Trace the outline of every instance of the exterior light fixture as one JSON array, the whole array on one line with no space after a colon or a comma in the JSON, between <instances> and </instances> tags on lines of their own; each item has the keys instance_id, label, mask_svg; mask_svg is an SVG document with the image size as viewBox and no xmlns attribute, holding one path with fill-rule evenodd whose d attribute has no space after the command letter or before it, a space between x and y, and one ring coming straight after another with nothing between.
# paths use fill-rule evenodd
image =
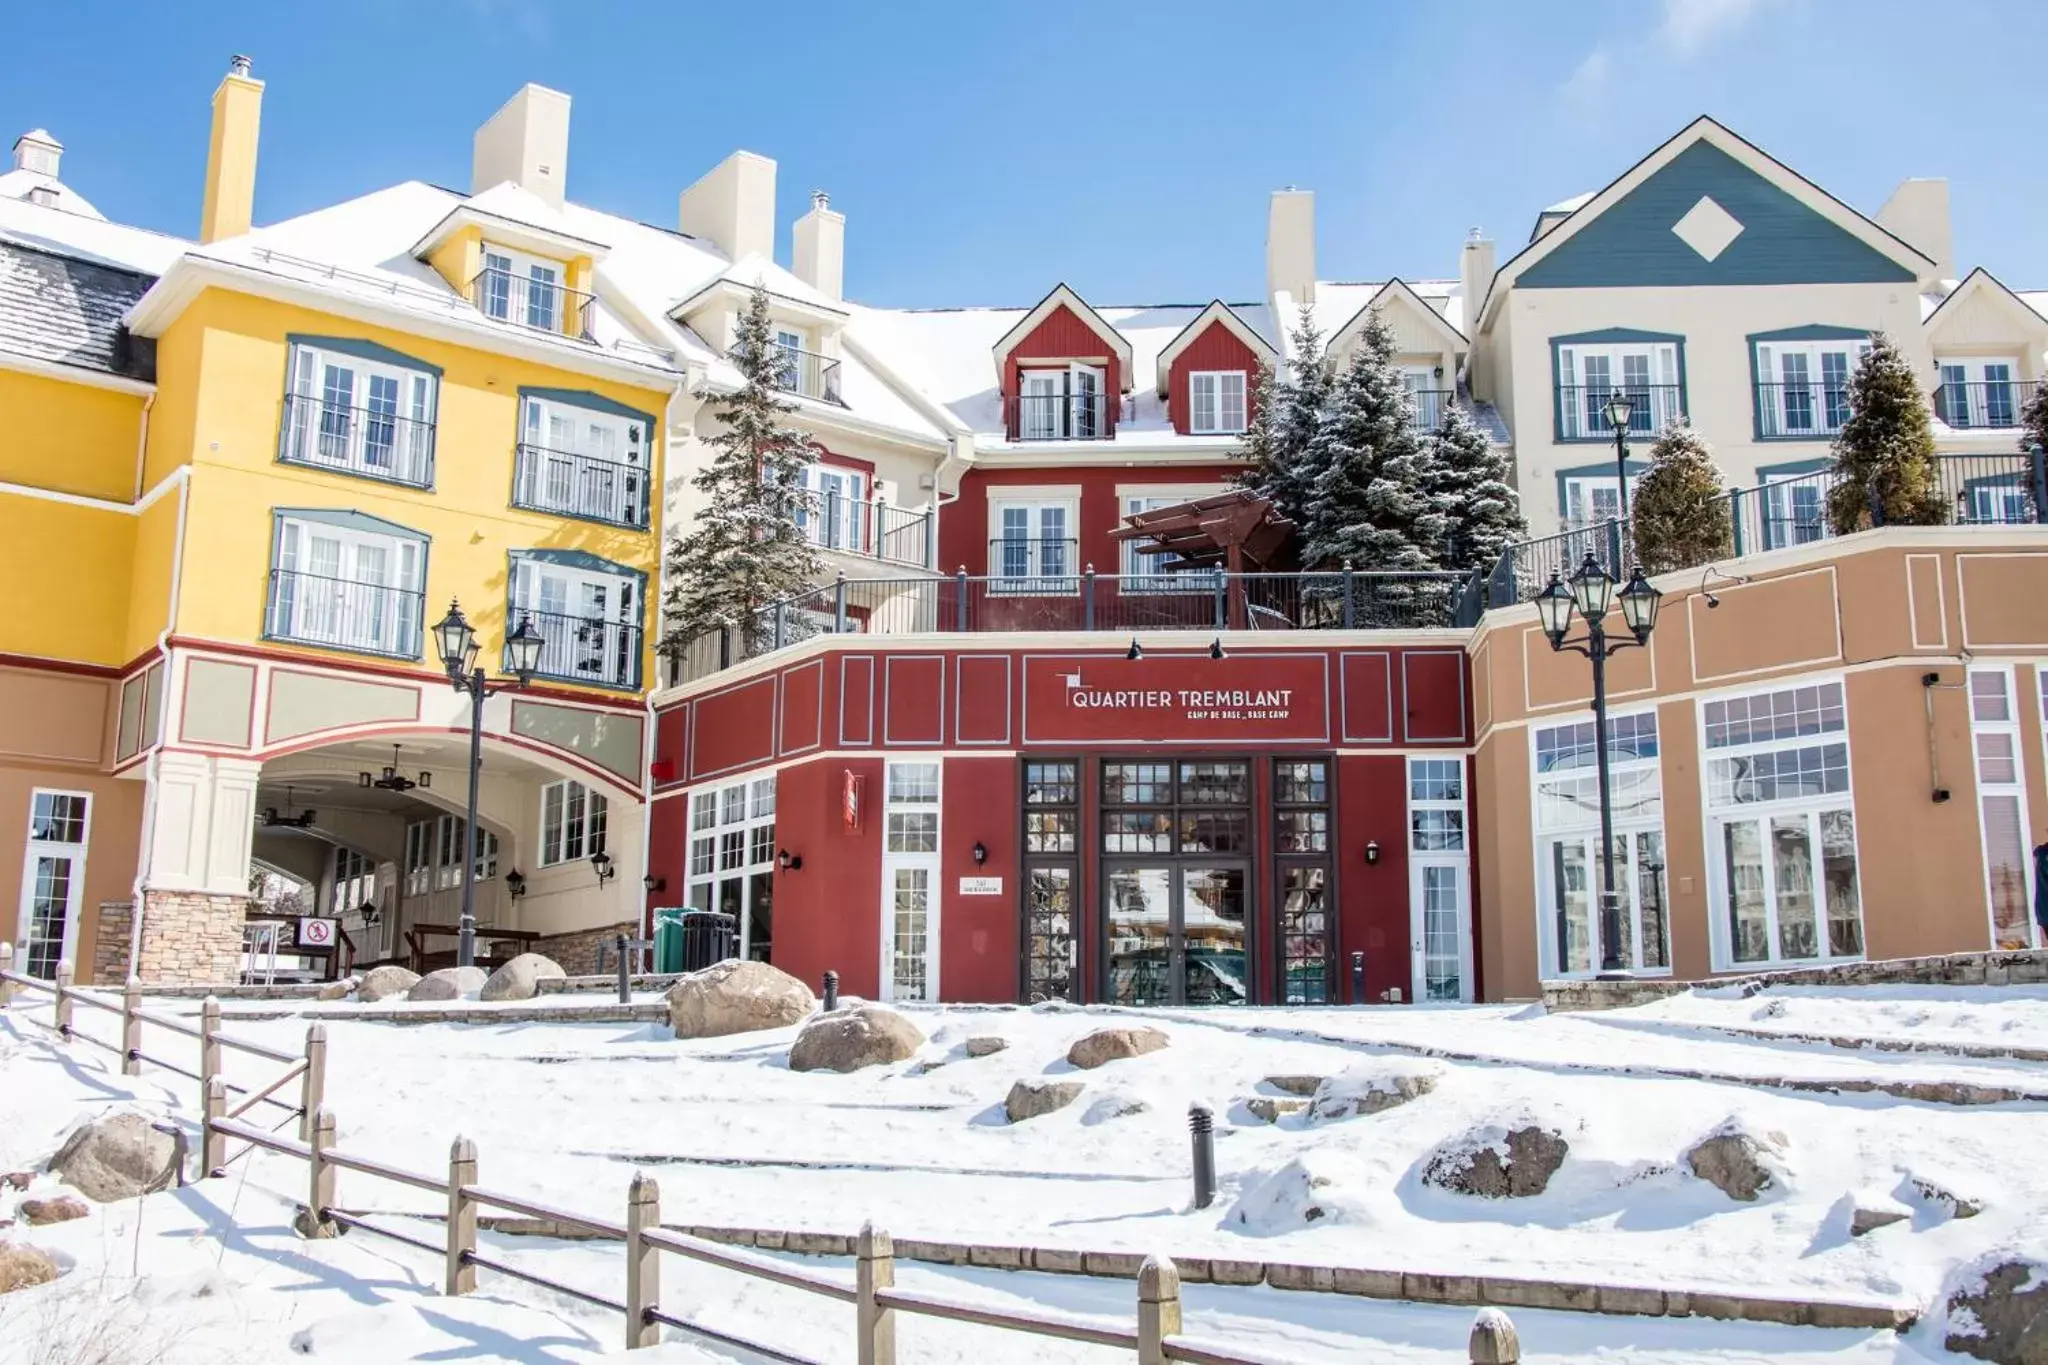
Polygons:
<instances>
[{"instance_id":1,"label":"exterior light fixture","mask_svg":"<svg viewBox=\"0 0 2048 1365\"><path fill-rule=\"evenodd\" d=\"M1626 439L1636 402L1627 392L1618 389L1610 393L1601 411L1614 435L1616 455L1617 488L1619 519L1624 524L1629 523Z\"/></svg>"},{"instance_id":2,"label":"exterior light fixture","mask_svg":"<svg viewBox=\"0 0 2048 1365\"><path fill-rule=\"evenodd\" d=\"M791 853L786 849L779 849L776 858L776 865L780 871L789 872L801 870L802 866L802 857Z\"/></svg>"},{"instance_id":3,"label":"exterior light fixture","mask_svg":"<svg viewBox=\"0 0 2048 1365\"><path fill-rule=\"evenodd\" d=\"M593 855L589 860L596 875L600 888L614 876L613 862L608 853L600 852Z\"/></svg>"},{"instance_id":4,"label":"exterior light fixture","mask_svg":"<svg viewBox=\"0 0 2048 1365\"><path fill-rule=\"evenodd\" d=\"M1558 572L1552 571L1547 587L1533 599L1543 630L1554 648L1560 648L1571 623L1574 605L1570 590L1566 588Z\"/></svg>"},{"instance_id":5,"label":"exterior light fixture","mask_svg":"<svg viewBox=\"0 0 2048 1365\"><path fill-rule=\"evenodd\" d=\"M1627 429L1631 421L1635 404L1633 399L1626 391L1616 390L1609 395L1603 407L1603 414L1611 430L1620 431Z\"/></svg>"},{"instance_id":6,"label":"exterior light fixture","mask_svg":"<svg viewBox=\"0 0 2048 1365\"><path fill-rule=\"evenodd\" d=\"M1142 659L1143 655L1142 647L1134 635L1131 641L1127 654L1127 659L1134 661Z\"/></svg>"},{"instance_id":7,"label":"exterior light fixture","mask_svg":"<svg viewBox=\"0 0 2048 1365\"><path fill-rule=\"evenodd\" d=\"M383 790L399 794L417 788L428 788L431 784L430 774L424 771L420 772L417 780L406 777L398 769L400 746L394 745L393 763L384 767L379 774L359 771L359 788Z\"/></svg>"},{"instance_id":8,"label":"exterior light fixture","mask_svg":"<svg viewBox=\"0 0 2048 1365\"><path fill-rule=\"evenodd\" d=\"M507 670L518 678L522 686L528 683L538 666L545 639L533 626L530 615L523 614L515 631L505 639Z\"/></svg>"},{"instance_id":9,"label":"exterior light fixture","mask_svg":"<svg viewBox=\"0 0 2048 1365\"><path fill-rule=\"evenodd\" d=\"M1605 616L1612 602L1615 584L1613 579L1598 562L1590 550L1578 570L1573 574L1569 584L1573 605L1588 622L1596 622Z\"/></svg>"},{"instance_id":10,"label":"exterior light fixture","mask_svg":"<svg viewBox=\"0 0 2048 1365\"><path fill-rule=\"evenodd\" d=\"M523 874L516 869L507 872L504 880L508 894L513 899L520 899L526 892L526 882Z\"/></svg>"},{"instance_id":11,"label":"exterior light fixture","mask_svg":"<svg viewBox=\"0 0 2048 1365\"><path fill-rule=\"evenodd\" d=\"M452 599L449 611L434 628L438 648L444 667L452 677L467 673L473 665L478 646L477 636L461 610L458 601Z\"/></svg>"},{"instance_id":12,"label":"exterior light fixture","mask_svg":"<svg viewBox=\"0 0 2048 1365\"><path fill-rule=\"evenodd\" d=\"M1381 847L1377 840L1368 840L1364 848L1364 857L1368 865L1377 865L1381 856Z\"/></svg>"},{"instance_id":13,"label":"exterior light fixture","mask_svg":"<svg viewBox=\"0 0 2048 1365\"><path fill-rule=\"evenodd\" d=\"M1639 644L1644 644L1653 631L1661 600L1661 592L1648 583L1639 565L1619 595L1619 604L1622 618Z\"/></svg>"},{"instance_id":14,"label":"exterior light fixture","mask_svg":"<svg viewBox=\"0 0 2048 1365\"><path fill-rule=\"evenodd\" d=\"M661 891L665 886L665 881L662 877L650 874L643 878L643 889L650 893Z\"/></svg>"},{"instance_id":15,"label":"exterior light fixture","mask_svg":"<svg viewBox=\"0 0 2048 1365\"><path fill-rule=\"evenodd\" d=\"M987 850L983 842L977 841L971 851L973 860L977 866L984 864L987 858Z\"/></svg>"},{"instance_id":16,"label":"exterior light fixture","mask_svg":"<svg viewBox=\"0 0 2048 1365\"><path fill-rule=\"evenodd\" d=\"M1219 638L1214 638L1208 652L1211 660L1222 660L1227 656Z\"/></svg>"}]
</instances>

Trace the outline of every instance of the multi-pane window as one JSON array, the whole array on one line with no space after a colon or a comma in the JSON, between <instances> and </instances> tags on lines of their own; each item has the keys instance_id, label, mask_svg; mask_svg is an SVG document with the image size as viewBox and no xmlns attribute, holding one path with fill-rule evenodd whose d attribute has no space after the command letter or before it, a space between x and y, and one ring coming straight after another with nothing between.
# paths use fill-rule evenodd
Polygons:
<instances>
[{"instance_id":1,"label":"multi-pane window","mask_svg":"<svg viewBox=\"0 0 2048 1365\"><path fill-rule=\"evenodd\" d=\"M1078 763L1071 760L1029 761L1025 763L1025 852L1030 853L1071 854L1077 851L1079 835L1079 784Z\"/></svg>"},{"instance_id":2,"label":"multi-pane window","mask_svg":"<svg viewBox=\"0 0 2048 1365\"><path fill-rule=\"evenodd\" d=\"M25 973L47 979L55 976L60 962L70 957L75 941L83 896L90 799L87 794L36 789L31 798L19 904L18 941L25 945Z\"/></svg>"},{"instance_id":3,"label":"multi-pane window","mask_svg":"<svg viewBox=\"0 0 2048 1365\"><path fill-rule=\"evenodd\" d=\"M414 367L341 343L296 342L291 346L279 458L284 462L356 474L419 487L432 486L438 377L430 369Z\"/></svg>"},{"instance_id":4,"label":"multi-pane window","mask_svg":"<svg viewBox=\"0 0 2048 1365\"><path fill-rule=\"evenodd\" d=\"M1585 344L1560 345L1556 349L1557 416L1560 435L1565 440L1611 440L1612 434L1605 411L1610 398L1620 392L1632 401L1628 430L1637 435L1652 435L1684 412L1676 343L1653 343Z\"/></svg>"},{"instance_id":5,"label":"multi-pane window","mask_svg":"<svg viewBox=\"0 0 2048 1365\"><path fill-rule=\"evenodd\" d=\"M402 875L403 894L409 899L461 885L461 862L464 852L465 822L458 816L443 815L407 824ZM492 881L498 876L499 842L497 834L479 829L475 880Z\"/></svg>"},{"instance_id":6,"label":"multi-pane window","mask_svg":"<svg viewBox=\"0 0 2048 1365\"><path fill-rule=\"evenodd\" d=\"M1330 762L1326 758L1273 760L1274 845L1279 902L1278 925L1282 1002L1292 1004L1316 1004L1330 1002L1335 953L1331 874Z\"/></svg>"},{"instance_id":7,"label":"multi-pane window","mask_svg":"<svg viewBox=\"0 0 2048 1365\"><path fill-rule=\"evenodd\" d=\"M1462 758L1415 758L1408 760L1408 801L1411 916L1414 948L1411 967L1422 1000L1458 1001L1470 996L1469 858L1465 819L1465 764Z\"/></svg>"},{"instance_id":8,"label":"multi-pane window","mask_svg":"<svg viewBox=\"0 0 2048 1365\"><path fill-rule=\"evenodd\" d=\"M1109 434L1104 370L1095 366L1075 363L1062 367L1036 367L1020 369L1018 376L1017 413L1011 428L1017 440L1095 439Z\"/></svg>"},{"instance_id":9,"label":"multi-pane window","mask_svg":"<svg viewBox=\"0 0 2048 1365\"><path fill-rule=\"evenodd\" d=\"M1219 571L1212 569L1176 569L1171 566L1180 562L1178 556L1142 552L1138 540L1122 541L1119 591L1126 594L1141 592L1214 592L1219 582ZM1212 486L1190 488L1162 494L1124 494L1121 499L1124 517L1129 517L1166 507L1177 506L1222 491Z\"/></svg>"},{"instance_id":10,"label":"multi-pane window","mask_svg":"<svg viewBox=\"0 0 2048 1365\"><path fill-rule=\"evenodd\" d=\"M483 271L477 282L477 305L486 316L542 331L562 331L566 302L561 264L487 242L483 248Z\"/></svg>"},{"instance_id":11,"label":"multi-pane window","mask_svg":"<svg viewBox=\"0 0 2048 1365\"><path fill-rule=\"evenodd\" d=\"M691 794L687 903L697 910L713 910L731 916L742 955L759 961L771 960L773 883L777 849L775 840L776 778L772 773L718 787L698 789Z\"/></svg>"},{"instance_id":12,"label":"multi-pane window","mask_svg":"<svg viewBox=\"0 0 2048 1365\"><path fill-rule=\"evenodd\" d=\"M376 903L376 866L373 860L349 848L337 846L334 851L333 882L328 914L338 917Z\"/></svg>"},{"instance_id":13,"label":"multi-pane window","mask_svg":"<svg viewBox=\"0 0 2048 1365\"><path fill-rule=\"evenodd\" d=\"M622 567L584 561L568 563L526 552L516 552L512 561L508 619L516 623L526 617L544 640L535 671L539 676L618 688L637 687L642 653L641 577Z\"/></svg>"},{"instance_id":14,"label":"multi-pane window","mask_svg":"<svg viewBox=\"0 0 2048 1365\"><path fill-rule=\"evenodd\" d=\"M887 974L884 987L888 999L922 1001L937 999L938 859L940 783L941 766L936 760L887 763L885 778L884 890Z\"/></svg>"},{"instance_id":15,"label":"multi-pane window","mask_svg":"<svg viewBox=\"0 0 2048 1365\"><path fill-rule=\"evenodd\" d=\"M1411 849L1417 852L1463 852L1466 848L1464 817L1464 765L1462 759L1411 759L1409 766L1409 809Z\"/></svg>"},{"instance_id":16,"label":"multi-pane window","mask_svg":"<svg viewBox=\"0 0 2048 1365\"><path fill-rule=\"evenodd\" d=\"M1234 434L1243 432L1247 425L1247 377L1244 371L1196 371L1189 375L1190 394L1189 427L1191 434Z\"/></svg>"},{"instance_id":17,"label":"multi-pane window","mask_svg":"<svg viewBox=\"0 0 2048 1365\"><path fill-rule=\"evenodd\" d=\"M422 646L426 541L422 538L383 532L313 517L279 513L277 519L265 633L271 638L356 652L410 658L418 657Z\"/></svg>"},{"instance_id":18,"label":"multi-pane window","mask_svg":"<svg viewBox=\"0 0 2048 1365\"><path fill-rule=\"evenodd\" d=\"M563 780L546 785L542 790L540 865L550 866L596 856L606 850L607 798L574 780Z\"/></svg>"},{"instance_id":19,"label":"multi-pane window","mask_svg":"<svg viewBox=\"0 0 2048 1365\"><path fill-rule=\"evenodd\" d=\"M2018 381L2022 369L2017 361L2009 357L1996 359L1964 358L1938 360L1941 384L1935 395L1936 415L1951 428L2007 428L2016 426L2035 386Z\"/></svg>"},{"instance_id":20,"label":"multi-pane window","mask_svg":"<svg viewBox=\"0 0 2048 1365\"><path fill-rule=\"evenodd\" d=\"M1077 760L1026 760L1023 765L1024 799L1024 997L1027 1004L1050 999L1072 999L1077 960L1076 942L1078 859L1080 832L1080 766Z\"/></svg>"},{"instance_id":21,"label":"multi-pane window","mask_svg":"<svg viewBox=\"0 0 2048 1365\"><path fill-rule=\"evenodd\" d=\"M1107 854L1180 853L1244 854L1250 852L1250 766L1240 761L1124 762L1106 762L1102 768L1103 812L1102 851Z\"/></svg>"},{"instance_id":22,"label":"multi-pane window","mask_svg":"<svg viewBox=\"0 0 2048 1365\"><path fill-rule=\"evenodd\" d=\"M1968 675L1972 736L1993 945L1997 950L2022 950L2036 946L2030 894L2031 873L2026 796L2013 672L2007 667L1972 668Z\"/></svg>"},{"instance_id":23,"label":"multi-pane window","mask_svg":"<svg viewBox=\"0 0 2048 1365\"><path fill-rule=\"evenodd\" d=\"M517 506L632 527L645 527L648 516L648 486L651 443L648 421L641 416L529 394L523 398L522 432L516 459L513 502Z\"/></svg>"},{"instance_id":24,"label":"multi-pane window","mask_svg":"<svg viewBox=\"0 0 2048 1365\"><path fill-rule=\"evenodd\" d=\"M1071 500L1003 500L991 502L990 592L1021 594L1068 594L1079 590L1075 508Z\"/></svg>"},{"instance_id":25,"label":"multi-pane window","mask_svg":"<svg viewBox=\"0 0 2048 1365\"><path fill-rule=\"evenodd\" d=\"M1710 881L1714 897L1717 955L1726 964L1793 962L1860 956L1863 942L1843 689L1838 681L1703 703Z\"/></svg>"},{"instance_id":26,"label":"multi-pane window","mask_svg":"<svg viewBox=\"0 0 2048 1365\"><path fill-rule=\"evenodd\" d=\"M1850 378L1863 353L1869 349L1867 341L1850 339L1831 341L1758 343L1755 349L1758 425L1763 437L1790 438L1825 436L1839 432L1850 416Z\"/></svg>"},{"instance_id":27,"label":"multi-pane window","mask_svg":"<svg viewBox=\"0 0 2048 1365\"><path fill-rule=\"evenodd\" d=\"M1595 726L1590 719L1534 731L1535 773L1533 821L1538 853L1541 915L1540 952L1545 976L1579 975L1601 969L1607 960L1600 898L1605 870L1600 847L1600 808ZM1659 737L1654 711L1609 717L1608 726L1614 875L1619 924L1618 959L1624 970L1658 972L1670 970Z\"/></svg>"}]
</instances>

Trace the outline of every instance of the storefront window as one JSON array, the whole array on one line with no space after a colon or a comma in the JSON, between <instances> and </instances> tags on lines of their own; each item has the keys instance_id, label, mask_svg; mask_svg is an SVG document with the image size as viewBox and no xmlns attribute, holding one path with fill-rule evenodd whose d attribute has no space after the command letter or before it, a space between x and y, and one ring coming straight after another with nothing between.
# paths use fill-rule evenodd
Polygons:
<instances>
[{"instance_id":1,"label":"storefront window","mask_svg":"<svg viewBox=\"0 0 2048 1365\"><path fill-rule=\"evenodd\" d=\"M1053 999L1072 1000L1077 961L1076 936L1080 800L1079 762L1074 760L1024 762L1024 996L1027 1004Z\"/></svg>"},{"instance_id":2,"label":"storefront window","mask_svg":"<svg viewBox=\"0 0 2048 1365\"><path fill-rule=\"evenodd\" d=\"M1334 955L1329 856L1330 849L1329 760L1275 759L1273 764L1274 848L1277 863L1278 933L1282 1003L1321 1004L1331 1002Z\"/></svg>"},{"instance_id":3,"label":"storefront window","mask_svg":"<svg viewBox=\"0 0 2048 1365\"><path fill-rule=\"evenodd\" d=\"M1539 937L1545 977L1591 974L1604 963L1601 906L1600 808L1595 728L1591 719L1534 731L1535 773L1533 815L1538 853L1543 932ZM1659 739L1655 712L1611 716L1608 721L1614 871L1619 902L1619 958L1626 970L1657 974L1670 971Z\"/></svg>"},{"instance_id":4,"label":"storefront window","mask_svg":"<svg viewBox=\"0 0 2048 1365\"><path fill-rule=\"evenodd\" d=\"M1990 931L1995 948L2002 951L2029 949L2036 945L2030 893L2031 873L2024 778L2019 760L2020 740L2012 670L2003 667L1973 668L1969 673L1972 734L1990 912Z\"/></svg>"},{"instance_id":5,"label":"storefront window","mask_svg":"<svg viewBox=\"0 0 2048 1365\"><path fill-rule=\"evenodd\" d=\"M771 774L717 788L701 789L691 794L688 904L695 909L716 911L731 917L741 956L760 961L772 961L772 908L775 850L775 776Z\"/></svg>"},{"instance_id":6,"label":"storefront window","mask_svg":"<svg viewBox=\"0 0 2048 1365\"><path fill-rule=\"evenodd\" d=\"M1716 914L1716 955L1726 965L1812 961L1861 956L1863 942L1843 691L1841 683L1825 683L1703 703L1710 875Z\"/></svg>"}]
</instances>

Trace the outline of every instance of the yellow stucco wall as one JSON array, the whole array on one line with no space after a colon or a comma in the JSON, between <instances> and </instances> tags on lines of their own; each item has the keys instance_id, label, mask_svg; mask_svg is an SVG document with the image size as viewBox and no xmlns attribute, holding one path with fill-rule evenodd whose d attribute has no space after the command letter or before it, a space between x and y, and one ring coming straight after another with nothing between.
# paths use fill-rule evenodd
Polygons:
<instances>
[{"instance_id":1,"label":"yellow stucco wall","mask_svg":"<svg viewBox=\"0 0 2048 1365\"><path fill-rule=\"evenodd\" d=\"M470 226L459 230L429 254L428 263L458 292L467 295L470 285L482 268L482 232L480 227Z\"/></svg>"},{"instance_id":2,"label":"yellow stucco wall","mask_svg":"<svg viewBox=\"0 0 2048 1365\"><path fill-rule=\"evenodd\" d=\"M123 589L126 607L124 640L120 661L133 660L154 647L168 622L169 601L181 500L179 491L172 488L131 521L134 548L128 577Z\"/></svg>"},{"instance_id":3,"label":"yellow stucco wall","mask_svg":"<svg viewBox=\"0 0 2048 1365\"><path fill-rule=\"evenodd\" d=\"M0 525L8 529L0 538L0 583L10 584L6 612L0 612L0 653L117 667L131 656L124 651L136 518L125 513L0 492Z\"/></svg>"},{"instance_id":4,"label":"yellow stucco wall","mask_svg":"<svg viewBox=\"0 0 2048 1365\"><path fill-rule=\"evenodd\" d=\"M133 497L140 421L144 399L140 395L0 368L0 413L6 413L5 439L0 439L0 482L14 483L77 495L125 502Z\"/></svg>"},{"instance_id":5,"label":"yellow stucco wall","mask_svg":"<svg viewBox=\"0 0 2048 1365\"><path fill-rule=\"evenodd\" d=\"M260 641L272 549L272 508L303 507L359 511L429 536L425 624L430 627L456 596L482 637L483 661L496 668L505 622L508 550L581 550L644 572L651 595L659 578L658 528L639 532L510 508L521 386L586 390L653 416L651 487L661 488L661 418L669 390L603 381L538 363L472 350L262 299L211 289L191 305L164 341L181 352L196 351L195 398L184 431L152 428L152 458L160 440L165 461L189 452L196 459L177 630L182 635L243 644ZM437 487L424 491L276 462L290 333L370 340L442 368L435 457ZM642 679L653 678L652 650L643 652ZM158 404L187 418L167 394ZM654 612L644 610L641 623L651 636ZM438 672L437 659L426 657L419 666Z\"/></svg>"}]
</instances>

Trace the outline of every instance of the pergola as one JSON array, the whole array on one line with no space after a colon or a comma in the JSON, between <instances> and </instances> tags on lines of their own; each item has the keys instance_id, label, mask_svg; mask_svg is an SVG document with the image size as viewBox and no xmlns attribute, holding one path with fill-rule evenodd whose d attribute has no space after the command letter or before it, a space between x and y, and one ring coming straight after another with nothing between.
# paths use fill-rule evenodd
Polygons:
<instances>
[{"instance_id":1,"label":"pergola","mask_svg":"<svg viewBox=\"0 0 2048 1365\"><path fill-rule=\"evenodd\" d=\"M1296 526L1254 491L1241 489L1127 516L1124 525L1111 532L1112 539L1134 542L1137 554L1174 556L1173 571L1222 568L1226 573L1227 628L1244 630L1249 622L1243 573L1277 568Z\"/></svg>"}]
</instances>

